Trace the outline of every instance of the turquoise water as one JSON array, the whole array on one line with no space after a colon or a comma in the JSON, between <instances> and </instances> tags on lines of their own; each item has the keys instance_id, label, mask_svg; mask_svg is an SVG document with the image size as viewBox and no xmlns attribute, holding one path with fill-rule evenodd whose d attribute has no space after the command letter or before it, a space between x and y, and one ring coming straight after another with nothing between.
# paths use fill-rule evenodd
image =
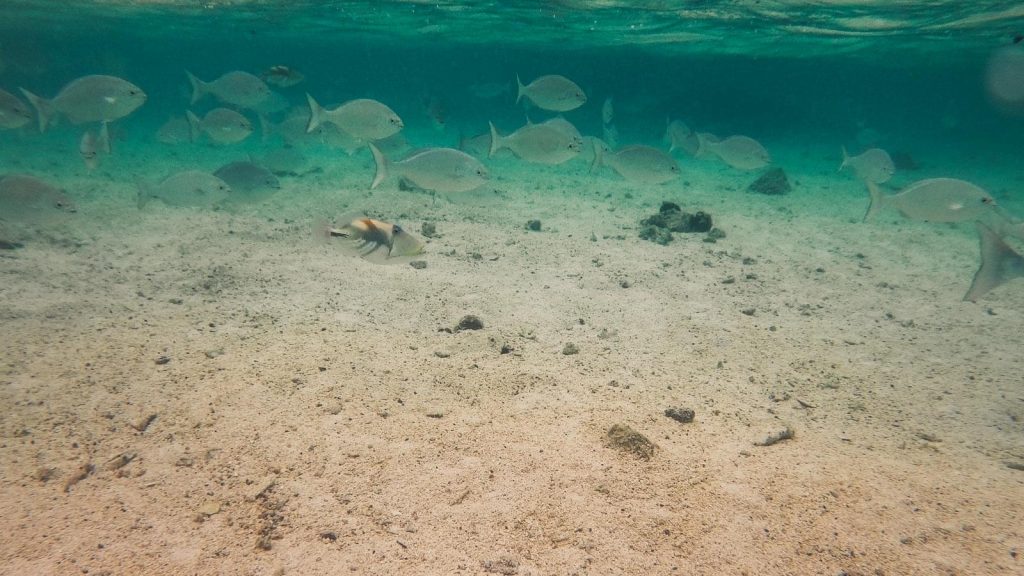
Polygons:
<instances>
[{"instance_id":1,"label":"turquoise water","mask_svg":"<svg viewBox=\"0 0 1024 576\"><path fill-rule=\"evenodd\" d=\"M49 99L74 79L99 73L129 80L148 94L141 108L109 124L113 150L89 170L78 149L83 135L100 127L61 120L43 134L34 123L0 132L0 174L27 173L65 191L78 207L73 214L0 196L0 574L119 573L158 574L515 574L1020 574L1024 402L1021 393L1024 281L1007 255L1004 282L975 303L961 301L981 260L973 223L912 221L889 207L865 224L869 193L850 171L838 172L843 146L853 154L877 145L898 161L887 195L929 178L963 178L992 196L1009 223L1024 216L1024 99L1001 101L991 93L993 57L1017 58L995 80L1024 95L1024 10L1019 2L669 1L93 1L0 0L0 88L22 99L22 88ZM425 147L458 147L495 124L502 134L561 115L516 102L516 83L548 74L564 75L585 91L587 103L562 115L586 138L580 156L554 167L469 148L490 176L475 192L421 194L392 179L370 191L376 165L365 140L347 150L319 133L304 137L309 95L328 108L363 97L388 105L405 123L397 137L378 144L393 162ZM594 138L608 138L601 107L610 98L617 137L608 150L642 144L667 153L666 120L682 120L697 132L754 137L772 155L770 165L742 171L712 157L673 151L682 176L660 184L629 180L609 168L592 169ZM293 87L270 86L285 103L263 114L239 108L255 130L238 144L158 140L164 123L223 105L210 95L191 106L187 71L208 82L236 69L258 75L273 66L289 66L305 77ZM183 170L213 171L230 161L263 161L282 149L302 155L300 167L280 172L280 187L246 203L186 206L138 201L138 190ZM360 261L323 234L322 223L357 210L400 225L427 245L413 267ZM725 237L680 234L666 247L640 239L641 222L665 202L711 213ZM609 449L605 431L626 423L658 445L649 462ZM779 197L747 193L749 184L773 168L783 168L793 189ZM664 417L666 408L695 408L696 422L684 425ZM263 129L291 116L301 117L298 136ZM1022 227L1005 233L1010 253L1022 253ZM482 330L455 329L466 313L482 317ZM787 430L796 434L768 447L763 441Z\"/></svg>"}]
</instances>

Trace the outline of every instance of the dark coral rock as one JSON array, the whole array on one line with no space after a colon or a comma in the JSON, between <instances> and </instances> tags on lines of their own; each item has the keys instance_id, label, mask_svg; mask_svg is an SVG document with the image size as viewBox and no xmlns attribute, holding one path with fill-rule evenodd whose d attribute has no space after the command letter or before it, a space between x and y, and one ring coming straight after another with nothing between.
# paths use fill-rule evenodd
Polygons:
<instances>
[{"instance_id":1,"label":"dark coral rock","mask_svg":"<svg viewBox=\"0 0 1024 576\"><path fill-rule=\"evenodd\" d=\"M757 179L748 187L748 191L750 192L768 195L782 195L788 193L791 189L787 176L782 168L777 167L770 170Z\"/></svg>"}]
</instances>

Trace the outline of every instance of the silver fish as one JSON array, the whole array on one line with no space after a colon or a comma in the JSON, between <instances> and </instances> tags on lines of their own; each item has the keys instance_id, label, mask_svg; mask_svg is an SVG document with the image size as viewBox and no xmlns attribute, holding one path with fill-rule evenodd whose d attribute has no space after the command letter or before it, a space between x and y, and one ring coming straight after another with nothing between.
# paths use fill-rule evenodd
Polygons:
<instances>
[{"instance_id":1,"label":"silver fish","mask_svg":"<svg viewBox=\"0 0 1024 576\"><path fill-rule=\"evenodd\" d=\"M194 170L187 170L170 176L158 184L152 186L140 180L136 182L138 187L137 206L141 209L152 199L158 199L171 206L188 206L211 207L223 202L231 193L231 188L227 183L210 173Z\"/></svg>"},{"instance_id":2,"label":"silver fish","mask_svg":"<svg viewBox=\"0 0 1024 576\"><path fill-rule=\"evenodd\" d=\"M21 127L30 122L32 118L32 113L28 106L23 103L20 99L6 91L0 89L0 129L16 129Z\"/></svg>"},{"instance_id":3,"label":"silver fish","mask_svg":"<svg viewBox=\"0 0 1024 576\"><path fill-rule=\"evenodd\" d=\"M401 161L389 161L375 145L369 144L376 163L376 173L370 189L376 188L392 174L396 174L410 181L418 187L431 191L453 193L468 191L478 188L488 180L489 176L487 169L475 158L461 151L449 148L430 148L417 151Z\"/></svg>"},{"instance_id":4,"label":"silver fish","mask_svg":"<svg viewBox=\"0 0 1024 576\"><path fill-rule=\"evenodd\" d=\"M179 116L173 116L159 128L156 134L156 140L164 144L174 145L185 143L191 141L191 129L187 118Z\"/></svg>"},{"instance_id":5,"label":"silver fish","mask_svg":"<svg viewBox=\"0 0 1024 576\"><path fill-rule=\"evenodd\" d=\"M269 68L261 74L261 79L270 84L281 87L290 87L301 83L305 78L302 73L287 66L277 65Z\"/></svg>"},{"instance_id":6,"label":"silver fish","mask_svg":"<svg viewBox=\"0 0 1024 576\"><path fill-rule=\"evenodd\" d=\"M54 208L66 211L74 212L76 208L74 203L63 190L33 176L25 174L0 175L0 219L8 217L20 217L30 215L44 208Z\"/></svg>"},{"instance_id":7,"label":"silver fish","mask_svg":"<svg viewBox=\"0 0 1024 576\"><path fill-rule=\"evenodd\" d=\"M307 98L310 109L310 119L307 128L307 132L311 132L325 122L333 123L356 139L365 140L377 140L385 138L398 132L404 127L404 123L396 113L384 104L372 99L358 99L347 102L332 110L325 110L307 93Z\"/></svg>"},{"instance_id":8,"label":"silver fish","mask_svg":"<svg viewBox=\"0 0 1024 576\"><path fill-rule=\"evenodd\" d=\"M682 149L692 156L696 154L699 143L696 136L690 127L680 120L667 120L667 125L664 140L670 144L669 152L672 152L678 149Z\"/></svg>"},{"instance_id":9,"label":"silver fish","mask_svg":"<svg viewBox=\"0 0 1024 576\"><path fill-rule=\"evenodd\" d=\"M230 144L240 142L252 134L253 128L249 120L238 112L224 108L215 108L207 113L205 117L201 119L190 111L185 112L190 126L190 139L194 142L199 138L201 134L205 134L213 141L219 144Z\"/></svg>"},{"instance_id":10,"label":"silver fish","mask_svg":"<svg viewBox=\"0 0 1024 576\"><path fill-rule=\"evenodd\" d=\"M626 180L650 184L660 184L675 179L681 175L681 170L673 157L661 150L646 145L634 145L628 146L614 152L607 152L601 142L595 142L595 155L592 167L592 171L605 164L611 167Z\"/></svg>"},{"instance_id":11,"label":"silver fish","mask_svg":"<svg viewBox=\"0 0 1024 576\"><path fill-rule=\"evenodd\" d=\"M93 75L79 78L64 86L54 98L48 100L40 97L22 88L21 91L37 110L40 131L44 132L49 124L60 114L65 116L74 124L93 122L109 122L129 115L146 101L147 96L141 89L130 82L113 76Z\"/></svg>"},{"instance_id":12,"label":"silver fish","mask_svg":"<svg viewBox=\"0 0 1024 576\"><path fill-rule=\"evenodd\" d=\"M271 171L264 167L248 161L237 161L225 165L216 170L213 174L229 185L233 193L231 197L240 199L243 194L249 199L254 196L258 196L262 193L272 193L280 188L280 181Z\"/></svg>"},{"instance_id":13,"label":"silver fish","mask_svg":"<svg viewBox=\"0 0 1024 576\"><path fill-rule=\"evenodd\" d=\"M95 170L98 166L101 154L105 154L109 155L111 151L109 131L107 123L103 123L97 135L88 130L84 133L80 141L79 148L80 155L89 171Z\"/></svg>"},{"instance_id":14,"label":"silver fish","mask_svg":"<svg viewBox=\"0 0 1024 576\"><path fill-rule=\"evenodd\" d=\"M894 207L908 218L936 222L956 222L984 220L990 217L996 206L995 200L989 193L970 182L948 178L936 178L914 182L895 195L886 195L871 181L866 182L871 198L870 204L864 218L865 222L885 207Z\"/></svg>"},{"instance_id":15,"label":"silver fish","mask_svg":"<svg viewBox=\"0 0 1024 576\"><path fill-rule=\"evenodd\" d=\"M536 79L528 85L523 85L518 76L516 78L518 89L517 104L524 96L536 106L546 110L561 112L573 110L583 105L588 98L580 87L570 80L561 75L546 75Z\"/></svg>"},{"instance_id":16,"label":"silver fish","mask_svg":"<svg viewBox=\"0 0 1024 576\"><path fill-rule=\"evenodd\" d=\"M759 142L746 136L731 136L720 141L715 142L705 138L699 138L698 156L705 151L710 151L732 167L743 170L753 170L761 168L769 164L771 160L769 153Z\"/></svg>"},{"instance_id":17,"label":"silver fish","mask_svg":"<svg viewBox=\"0 0 1024 576\"><path fill-rule=\"evenodd\" d=\"M883 183L889 180L895 172L895 165L887 152L879 148L871 148L859 155L852 157L848 155L846 148L841 148L843 159L839 169L841 171L846 168L851 168L859 179L877 184Z\"/></svg>"},{"instance_id":18,"label":"silver fish","mask_svg":"<svg viewBox=\"0 0 1024 576\"><path fill-rule=\"evenodd\" d=\"M186 70L192 89L191 104L193 105L209 93L222 102L243 108L255 109L269 97L271 92L268 86L259 78L249 73L241 71L231 71L210 82L204 82Z\"/></svg>"},{"instance_id":19,"label":"silver fish","mask_svg":"<svg viewBox=\"0 0 1024 576\"><path fill-rule=\"evenodd\" d=\"M981 253L981 264L975 275L971 285L963 300L968 301L976 301L993 289L1014 279L1024 277L1024 257L1008 245L999 235L984 224L976 222L979 237Z\"/></svg>"},{"instance_id":20,"label":"silver fish","mask_svg":"<svg viewBox=\"0 0 1024 576\"><path fill-rule=\"evenodd\" d=\"M569 133L564 126L546 124L527 124L509 135L505 136L500 135L494 125L490 122L491 140L489 156L493 157L496 152L504 148L508 148L518 157L526 161L544 164L561 164L575 157L582 151L583 145L582 139Z\"/></svg>"}]
</instances>

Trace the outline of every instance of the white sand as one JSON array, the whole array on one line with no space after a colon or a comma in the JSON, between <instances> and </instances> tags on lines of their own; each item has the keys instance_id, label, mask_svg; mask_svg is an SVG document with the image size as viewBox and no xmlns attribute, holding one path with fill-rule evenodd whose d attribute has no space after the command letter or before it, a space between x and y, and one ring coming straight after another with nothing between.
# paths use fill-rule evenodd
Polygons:
<instances>
[{"instance_id":1,"label":"white sand","mask_svg":"<svg viewBox=\"0 0 1024 576\"><path fill-rule=\"evenodd\" d=\"M83 196L80 212L28 238L22 250L0 252L0 403L0 574L750 574L1011 574L1024 572L1024 474L1003 464L1023 461L1024 281L1007 284L976 304L960 302L977 265L977 241L971 228L904 222L894 212L862 225L866 196L846 175L836 176L832 157L812 158L802 173L783 161L798 186L788 197L758 197L742 191L754 176L684 160L687 182L650 188L628 185L610 171L588 177L585 164L522 170L514 159L490 162L496 189L438 200L394 188L365 192L373 173L368 154L339 160L323 173L293 179L265 206L239 213L194 211L153 205L137 213L130 184L101 178L141 159L125 152L92 177L70 176L64 185ZM312 219L361 208L419 232L421 221L435 222L442 237L429 241L425 270L353 260L309 237ZM664 199L711 212L728 237L712 245L683 234L665 248L637 238L637 222ZM605 446L605 432L617 422L631 426L659 446L649 462ZM484 330L446 333L466 313L480 316ZM681 425L662 414L676 405L696 410L696 422ZM796 438L767 447L753 444L788 425ZM96 470L64 492L67 481L85 463ZM106 463L124 452L136 457L118 470ZM542 233L523 229L531 217L543 220ZM212 501L220 511L207 517L198 511ZM576 356L560 353L568 341L580 347ZM156 414L143 433L131 426Z\"/></svg>"}]
</instances>

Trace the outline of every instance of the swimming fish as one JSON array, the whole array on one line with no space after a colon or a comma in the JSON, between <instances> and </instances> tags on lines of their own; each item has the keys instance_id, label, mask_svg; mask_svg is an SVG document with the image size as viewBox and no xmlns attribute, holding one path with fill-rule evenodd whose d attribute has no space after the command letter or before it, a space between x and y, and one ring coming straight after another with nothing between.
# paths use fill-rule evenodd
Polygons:
<instances>
[{"instance_id":1,"label":"swimming fish","mask_svg":"<svg viewBox=\"0 0 1024 576\"><path fill-rule=\"evenodd\" d=\"M351 218L344 218L341 226L333 227L328 224L321 224L317 226L318 233L327 238L340 238L347 252L368 260L381 263L390 259L414 256L424 252L424 243L400 226L362 216Z\"/></svg>"},{"instance_id":2,"label":"swimming fish","mask_svg":"<svg viewBox=\"0 0 1024 576\"><path fill-rule=\"evenodd\" d=\"M547 124L527 124L509 135L505 136L500 135L494 125L490 122L491 144L488 156L493 157L496 152L507 147L518 157L526 161L544 164L560 164L573 158L581 152L583 147L582 139L569 133L564 126Z\"/></svg>"},{"instance_id":3,"label":"swimming fish","mask_svg":"<svg viewBox=\"0 0 1024 576\"><path fill-rule=\"evenodd\" d=\"M75 205L64 191L36 177L25 174L8 174L0 176L0 219L12 217L17 218L30 215L45 207L71 212L76 210Z\"/></svg>"},{"instance_id":4,"label":"swimming fish","mask_svg":"<svg viewBox=\"0 0 1024 576\"><path fill-rule=\"evenodd\" d=\"M83 135L80 141L79 148L80 155L89 171L95 170L98 166L101 154L110 154L111 151L108 125L105 122L101 124L100 130L97 135L90 131L86 131Z\"/></svg>"},{"instance_id":5,"label":"swimming fish","mask_svg":"<svg viewBox=\"0 0 1024 576\"><path fill-rule=\"evenodd\" d=\"M669 153L678 149L682 149L692 156L696 154L699 143L696 136L691 128L681 120L667 120L666 132L663 139L670 144Z\"/></svg>"},{"instance_id":6,"label":"swimming fish","mask_svg":"<svg viewBox=\"0 0 1024 576\"><path fill-rule=\"evenodd\" d=\"M516 79L518 88L517 103L519 103L524 96L535 105L540 108L551 111L562 112L573 110L583 105L587 99L582 89L572 81L560 75L546 75L536 79L528 85L523 85L518 76Z\"/></svg>"},{"instance_id":7,"label":"swimming fish","mask_svg":"<svg viewBox=\"0 0 1024 576\"><path fill-rule=\"evenodd\" d=\"M614 152L606 152L604 143L598 141L594 143L595 156L591 168L592 172L604 164L610 166L626 180L650 184L660 184L674 179L680 176L681 171L675 159L664 151L645 145L635 145L627 146Z\"/></svg>"},{"instance_id":8,"label":"swimming fish","mask_svg":"<svg viewBox=\"0 0 1024 576\"><path fill-rule=\"evenodd\" d=\"M370 99L358 99L347 102L332 110L325 110L307 92L307 98L310 109L310 117L306 132L311 132L323 123L328 122L334 124L357 139L364 140L376 140L385 138L400 131L404 127L404 123L396 113L383 103Z\"/></svg>"},{"instance_id":9,"label":"swimming fish","mask_svg":"<svg viewBox=\"0 0 1024 576\"><path fill-rule=\"evenodd\" d=\"M976 301L993 289L1016 278L1024 278L1024 257L1012 248L995 232L983 223L976 222L979 237L981 253L981 264L975 275L971 285L964 297L964 301Z\"/></svg>"},{"instance_id":10,"label":"swimming fish","mask_svg":"<svg viewBox=\"0 0 1024 576\"><path fill-rule=\"evenodd\" d=\"M707 151L715 154L727 164L735 168L743 170L753 170L761 168L769 164L771 160L769 153L759 142L746 136L731 136L718 142L705 138L698 138L698 156Z\"/></svg>"},{"instance_id":11,"label":"swimming fish","mask_svg":"<svg viewBox=\"0 0 1024 576\"><path fill-rule=\"evenodd\" d=\"M376 173L370 189L376 188L393 173L405 178L417 186L426 190L453 193L469 191L479 187L489 179L488 170L475 158L464 152L449 148L429 148L416 151L402 161L389 161L374 144L369 144L376 163Z\"/></svg>"},{"instance_id":12,"label":"swimming fish","mask_svg":"<svg viewBox=\"0 0 1024 576\"><path fill-rule=\"evenodd\" d=\"M28 106L23 103L20 99L6 91L0 89L0 129L14 129L19 128L30 122L32 118L32 113Z\"/></svg>"},{"instance_id":13,"label":"swimming fish","mask_svg":"<svg viewBox=\"0 0 1024 576\"><path fill-rule=\"evenodd\" d=\"M252 134L253 128L250 121L244 116L236 111L225 108L215 108L207 113L205 117L201 119L190 111L185 112L190 126L190 140L194 142L198 140L201 134L205 134L213 141L219 144L230 144L240 142Z\"/></svg>"},{"instance_id":14,"label":"swimming fish","mask_svg":"<svg viewBox=\"0 0 1024 576\"><path fill-rule=\"evenodd\" d=\"M187 118L179 116L171 116L158 130L156 134L156 140L164 144L174 145L185 143L191 141L191 129Z\"/></svg>"},{"instance_id":15,"label":"swimming fish","mask_svg":"<svg viewBox=\"0 0 1024 576\"><path fill-rule=\"evenodd\" d=\"M280 189L280 181L271 171L264 167L248 161L237 161L224 165L212 174L227 183L232 190L231 199L248 200L258 199Z\"/></svg>"},{"instance_id":16,"label":"swimming fish","mask_svg":"<svg viewBox=\"0 0 1024 576\"><path fill-rule=\"evenodd\" d=\"M865 222L885 207L890 206L895 208L908 218L936 222L956 222L982 220L989 218L996 205L995 200L986 191L967 181L948 178L935 178L915 182L894 195L883 194L876 184L870 181L866 182L870 196L870 203L864 218Z\"/></svg>"},{"instance_id":17,"label":"swimming fish","mask_svg":"<svg viewBox=\"0 0 1024 576\"><path fill-rule=\"evenodd\" d=\"M862 180L880 184L889 180L895 172L895 166L892 159L886 151L879 148L871 148L859 155L852 157L848 155L846 148L841 148L843 159L838 171L841 171L848 167L852 169L857 177Z\"/></svg>"},{"instance_id":18,"label":"swimming fish","mask_svg":"<svg viewBox=\"0 0 1024 576\"><path fill-rule=\"evenodd\" d=\"M193 105L209 93L222 102L243 108L254 109L270 96L270 89L263 80L247 72L241 71L231 71L210 82L204 82L186 70L192 89L191 104Z\"/></svg>"},{"instance_id":19,"label":"swimming fish","mask_svg":"<svg viewBox=\"0 0 1024 576\"><path fill-rule=\"evenodd\" d=\"M54 98L48 100L40 97L23 88L20 90L37 110L40 131L44 132L49 124L59 115L64 115L74 124L94 122L109 122L129 115L146 101L147 96L141 89L130 82L113 76L92 75L79 78L64 86Z\"/></svg>"},{"instance_id":20,"label":"swimming fish","mask_svg":"<svg viewBox=\"0 0 1024 576\"><path fill-rule=\"evenodd\" d=\"M302 73L287 66L277 65L269 68L261 74L261 79L266 83L281 87L290 87L301 83L305 78Z\"/></svg>"},{"instance_id":21,"label":"swimming fish","mask_svg":"<svg viewBox=\"0 0 1024 576\"><path fill-rule=\"evenodd\" d=\"M478 158L487 157L490 149L491 141L491 136L490 131L467 137L463 134L460 134L459 148L460 150Z\"/></svg>"},{"instance_id":22,"label":"swimming fish","mask_svg":"<svg viewBox=\"0 0 1024 576\"><path fill-rule=\"evenodd\" d=\"M225 200L231 193L231 188L227 183L210 173L196 170L188 170L171 175L157 185L150 185L140 180L136 182L138 188L137 205L141 210L150 200L156 198L171 206L188 206L211 207Z\"/></svg>"}]
</instances>

